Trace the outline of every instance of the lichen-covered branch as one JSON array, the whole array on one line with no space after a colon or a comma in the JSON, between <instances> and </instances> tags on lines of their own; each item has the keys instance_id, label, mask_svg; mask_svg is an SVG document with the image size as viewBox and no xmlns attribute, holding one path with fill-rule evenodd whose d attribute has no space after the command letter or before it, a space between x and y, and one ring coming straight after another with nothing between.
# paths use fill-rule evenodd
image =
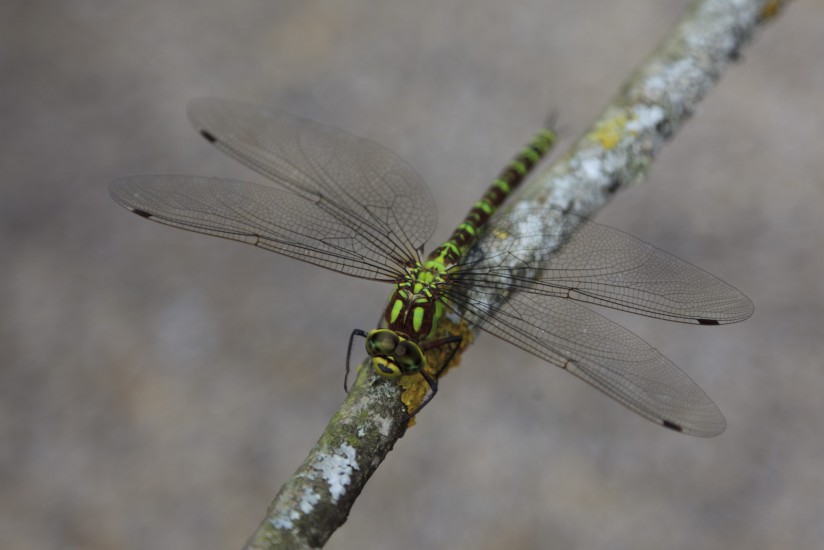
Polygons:
<instances>
[{"instance_id":1,"label":"lichen-covered branch","mask_svg":"<svg viewBox=\"0 0 824 550\"><path fill-rule=\"evenodd\" d=\"M245 547L251 549L320 548L334 531L345 521L355 500L368 480L402 433L402 420L405 416L405 408L401 400L399 386L375 376L362 368L355 385L304 462L283 486L270 505L265 518Z\"/></svg>"},{"instance_id":2,"label":"lichen-covered branch","mask_svg":"<svg viewBox=\"0 0 824 550\"><path fill-rule=\"evenodd\" d=\"M574 144L562 158L536 175L518 201L510 204L508 209L529 205L549 204L585 217L590 216L607 202L615 192L643 181L661 146L676 133L731 62L738 60L741 50L759 24L772 19L789 0L704 0L696 3L667 39L631 77L586 134Z\"/></svg>"},{"instance_id":3,"label":"lichen-covered branch","mask_svg":"<svg viewBox=\"0 0 824 550\"><path fill-rule=\"evenodd\" d=\"M558 161L535 175L521 194L498 214L504 217L514 210L534 209L538 206L552 207L584 217L591 216L618 191L643 180L662 145L675 134L730 63L735 60L757 26L773 18L789 0L705 0L697 2L674 30L670 37L625 84L620 92L588 132ZM405 430L406 409L399 384L376 377L367 369L361 369L354 387L303 464L283 486L269 507L268 514L247 544L248 549L301 548L320 548L346 519L352 505L369 478ZM473 335L465 325L446 319L442 330L463 334L467 343ZM473 254L486 249L483 239ZM546 220L536 216L535 224L546 225ZM539 233L553 235L553 227Z\"/></svg>"}]
</instances>

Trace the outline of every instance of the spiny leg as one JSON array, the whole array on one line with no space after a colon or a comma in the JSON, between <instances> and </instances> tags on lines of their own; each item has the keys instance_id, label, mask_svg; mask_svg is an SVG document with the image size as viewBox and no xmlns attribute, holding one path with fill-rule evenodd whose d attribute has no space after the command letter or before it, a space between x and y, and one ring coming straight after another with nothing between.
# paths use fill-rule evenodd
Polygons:
<instances>
[{"instance_id":1,"label":"spiny leg","mask_svg":"<svg viewBox=\"0 0 824 550\"><path fill-rule=\"evenodd\" d=\"M437 371L434 377L422 369L420 373L429 386L430 391L424 400L411 412L407 414L407 422L424 408L434 397L438 390L438 379L445 370L456 354L463 339L461 336L454 335L420 345L423 352L451 344L456 344L451 351L447 359Z\"/></svg>"},{"instance_id":2,"label":"spiny leg","mask_svg":"<svg viewBox=\"0 0 824 550\"><path fill-rule=\"evenodd\" d=\"M428 384L430 389L425 399L411 412L407 414L404 425L408 425L408 422L426 406L434 397L437 393L438 389L438 380L422 369L420 373ZM404 427L404 434L406 430Z\"/></svg>"}]
</instances>

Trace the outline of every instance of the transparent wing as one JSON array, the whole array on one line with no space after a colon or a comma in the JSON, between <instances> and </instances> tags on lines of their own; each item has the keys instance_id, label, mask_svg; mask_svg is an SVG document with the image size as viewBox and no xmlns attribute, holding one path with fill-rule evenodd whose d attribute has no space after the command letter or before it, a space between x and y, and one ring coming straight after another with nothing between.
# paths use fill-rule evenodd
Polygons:
<instances>
[{"instance_id":1,"label":"transparent wing","mask_svg":"<svg viewBox=\"0 0 824 550\"><path fill-rule=\"evenodd\" d=\"M226 100L197 99L189 102L188 111L191 121L204 137L220 149L279 185L315 202L324 202L339 211L371 241L382 240L392 244L397 251L394 255L412 259L431 236L437 222L436 206L424 182L407 163L394 153L373 142L318 123L264 107Z\"/></svg>"},{"instance_id":2,"label":"transparent wing","mask_svg":"<svg viewBox=\"0 0 824 550\"><path fill-rule=\"evenodd\" d=\"M582 306L568 300L548 295L515 294L502 304L503 294L492 291L480 291L471 299L458 295L449 297L464 313L464 317L486 331L572 373L644 417L671 429L695 436L712 437L724 431L726 424L724 417L705 393L675 365L634 333Z\"/></svg>"},{"instance_id":3,"label":"transparent wing","mask_svg":"<svg viewBox=\"0 0 824 550\"><path fill-rule=\"evenodd\" d=\"M459 268L452 277L457 287L497 289L516 288L526 293L564 298L677 322L711 325L724 324L742 321L753 313L753 304L744 294L720 279L672 255L616 229L572 217L557 210L524 209L495 227L502 244L496 244L494 236L482 242L477 262L470 260ZM562 227L548 235L543 227ZM560 247L556 251L546 243L556 243Z\"/></svg>"},{"instance_id":4,"label":"transparent wing","mask_svg":"<svg viewBox=\"0 0 824 550\"><path fill-rule=\"evenodd\" d=\"M188 176L134 176L115 180L110 187L110 193L116 202L143 217L175 227L246 243L353 276L392 282L398 277L407 258L398 256L398 251L385 241L375 240L347 214L325 201L311 201L290 191L234 180Z\"/></svg>"}]
</instances>

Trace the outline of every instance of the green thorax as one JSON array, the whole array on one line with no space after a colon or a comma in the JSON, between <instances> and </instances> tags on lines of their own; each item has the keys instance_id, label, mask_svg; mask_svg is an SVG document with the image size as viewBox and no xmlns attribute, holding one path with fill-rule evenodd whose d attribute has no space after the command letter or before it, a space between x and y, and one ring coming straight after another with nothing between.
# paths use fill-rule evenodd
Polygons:
<instances>
[{"instance_id":1,"label":"green thorax","mask_svg":"<svg viewBox=\"0 0 824 550\"><path fill-rule=\"evenodd\" d=\"M446 283L444 275L446 267L443 263L436 259L427 261L423 266L419 263L408 269L407 277L396 285L385 314L385 318L388 328L399 333L416 342L421 341L429 337L437 326L443 311L443 305L440 298Z\"/></svg>"},{"instance_id":2,"label":"green thorax","mask_svg":"<svg viewBox=\"0 0 824 550\"><path fill-rule=\"evenodd\" d=\"M555 133L548 128L539 133L507 166L453 232L450 238L431 253L423 264L419 263L407 269L407 276L397 284L389 303L384 317L389 329L398 332L414 342L419 342L431 336L437 326L443 311L442 295L448 291L448 270L457 264L475 242L479 232L506 199L551 147L555 139Z\"/></svg>"}]
</instances>

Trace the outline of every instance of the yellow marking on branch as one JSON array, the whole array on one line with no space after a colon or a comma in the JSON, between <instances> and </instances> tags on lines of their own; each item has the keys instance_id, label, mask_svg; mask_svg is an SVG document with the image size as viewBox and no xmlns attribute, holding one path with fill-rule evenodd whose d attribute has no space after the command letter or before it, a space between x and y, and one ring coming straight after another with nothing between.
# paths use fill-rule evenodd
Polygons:
<instances>
[{"instance_id":1,"label":"yellow marking on branch","mask_svg":"<svg viewBox=\"0 0 824 550\"><path fill-rule=\"evenodd\" d=\"M610 150L617 146L620 142L623 136L623 132L628 120L626 114L622 113L617 116L606 120L599 124L592 133L593 138L598 140L605 149Z\"/></svg>"},{"instance_id":2,"label":"yellow marking on branch","mask_svg":"<svg viewBox=\"0 0 824 550\"><path fill-rule=\"evenodd\" d=\"M498 239L503 240L508 238L510 234L506 231L498 229L494 229L492 234Z\"/></svg>"},{"instance_id":3,"label":"yellow marking on branch","mask_svg":"<svg viewBox=\"0 0 824 550\"><path fill-rule=\"evenodd\" d=\"M454 323L444 316L439 324L438 329L433 337L427 340L435 340L455 335L463 337L459 347L448 367L438 374L436 369L441 368L456 344L449 344L427 351L426 356L427 361L426 372L436 379L441 379L451 370L459 365L461 354L472 341L474 336L469 326L464 320ZM401 399L409 412L415 410L426 397L430 390L429 383L419 374L404 376L398 382L403 390ZM409 420L408 428L415 424L415 417Z\"/></svg>"},{"instance_id":4,"label":"yellow marking on branch","mask_svg":"<svg viewBox=\"0 0 824 550\"><path fill-rule=\"evenodd\" d=\"M783 7L783 2L779 0L772 0L764 4L760 11L759 18L760 21L764 21L772 18L778 15Z\"/></svg>"}]
</instances>

